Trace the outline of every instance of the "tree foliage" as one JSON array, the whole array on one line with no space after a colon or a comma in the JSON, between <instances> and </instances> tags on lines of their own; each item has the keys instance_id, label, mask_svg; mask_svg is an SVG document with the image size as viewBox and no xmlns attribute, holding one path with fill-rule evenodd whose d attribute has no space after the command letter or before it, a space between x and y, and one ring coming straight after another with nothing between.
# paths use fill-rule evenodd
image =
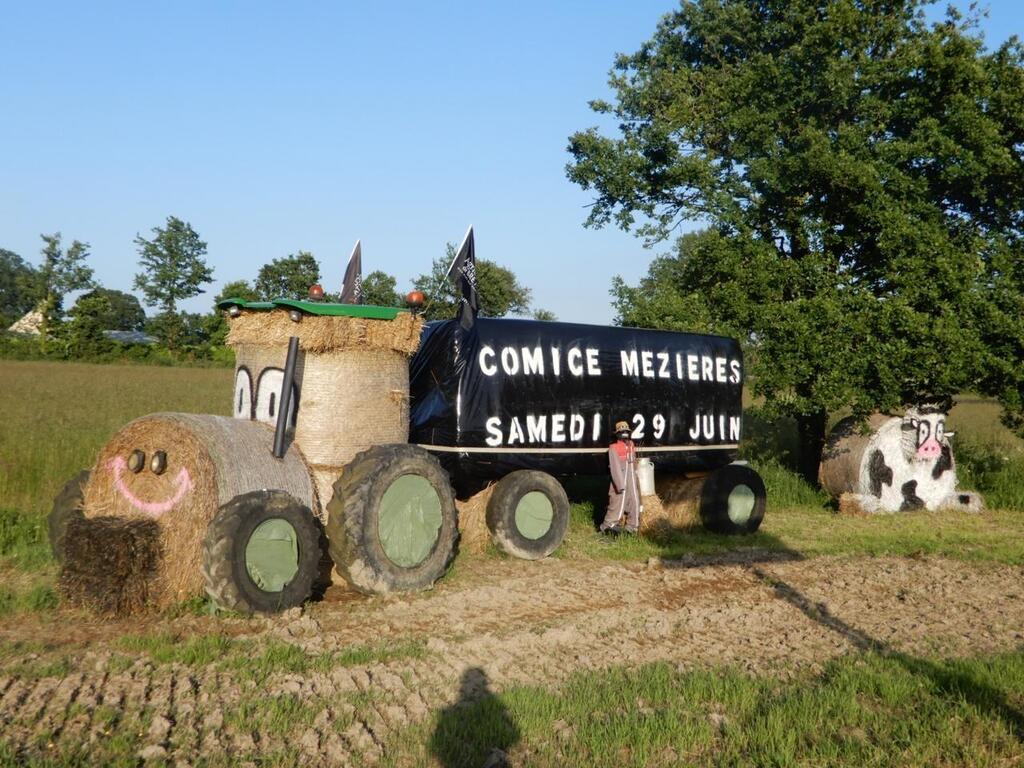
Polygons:
<instances>
[{"instance_id":1,"label":"tree foliage","mask_svg":"<svg viewBox=\"0 0 1024 768\"><path fill-rule=\"evenodd\" d=\"M175 313L179 301L198 295L203 292L202 286L212 280L213 270L206 263L207 244L200 239L189 223L169 215L164 227L153 227L153 240L147 240L138 234L135 239L140 258L139 263L143 271L135 276L134 286L143 292L148 305L160 307L164 313Z\"/></svg>"},{"instance_id":2,"label":"tree foliage","mask_svg":"<svg viewBox=\"0 0 1024 768\"><path fill-rule=\"evenodd\" d=\"M140 331L144 328L146 321L146 315L138 299L133 295L118 290L99 287L79 297L76 303L76 307L83 302L99 297L105 299L107 308L98 314L98 320L104 330ZM102 304L91 305L94 309Z\"/></svg>"},{"instance_id":3,"label":"tree foliage","mask_svg":"<svg viewBox=\"0 0 1024 768\"><path fill-rule=\"evenodd\" d=\"M364 304L389 307L404 306L404 299L396 290L397 282L396 278L380 270L375 270L362 279L363 297Z\"/></svg>"},{"instance_id":4,"label":"tree foliage","mask_svg":"<svg viewBox=\"0 0 1024 768\"><path fill-rule=\"evenodd\" d=\"M796 416L804 439L803 469L810 477L815 471L828 412L851 406L857 414L925 401L942 401L969 387L1001 397L1009 420L1019 425L1024 396L1024 261L1021 250L1024 182L1024 52L1015 39L990 52L984 48L975 20L951 13L943 23L926 24L920 0L865 4L854 0L697 0L664 17L653 36L636 54L618 57L611 78L616 103L593 102L593 109L618 121L619 135L607 138L595 128L571 136L568 178L597 194L587 224L632 229L652 243L666 239L686 219L706 222L708 231L681 239L674 255L655 260L646 279L635 290L619 281L613 286L621 321L660 327L716 329L739 335L750 347L748 371L770 410Z\"/></svg>"},{"instance_id":5,"label":"tree foliage","mask_svg":"<svg viewBox=\"0 0 1024 768\"><path fill-rule=\"evenodd\" d=\"M0 332L31 310L37 305L40 299L35 269L17 254L6 249L0 248Z\"/></svg>"},{"instance_id":6,"label":"tree foliage","mask_svg":"<svg viewBox=\"0 0 1024 768\"><path fill-rule=\"evenodd\" d=\"M106 289L98 289L80 297L68 313L70 320L62 330L62 339L66 346L66 354L71 357L90 357L109 352L113 347L113 343L105 336L104 331L113 329L108 323L115 312ZM134 305L139 306L136 299Z\"/></svg>"},{"instance_id":7,"label":"tree foliage","mask_svg":"<svg viewBox=\"0 0 1024 768\"><path fill-rule=\"evenodd\" d=\"M509 314L522 315L528 313L531 297L530 289L520 284L512 271L486 259L478 259L476 263L477 286L480 317L501 317ZM424 315L426 320L448 319L455 318L461 305L460 294L456 285L445 275L456 254L456 246L448 242L445 256L433 261L431 274L421 274L413 280L414 286L425 294L427 300Z\"/></svg>"},{"instance_id":8,"label":"tree foliage","mask_svg":"<svg viewBox=\"0 0 1024 768\"><path fill-rule=\"evenodd\" d=\"M260 268L255 284L255 290L260 300L268 300L283 298L299 300L308 298L309 289L314 285L320 283L320 267L312 253L300 250L298 253L274 260Z\"/></svg>"},{"instance_id":9,"label":"tree foliage","mask_svg":"<svg viewBox=\"0 0 1024 768\"><path fill-rule=\"evenodd\" d=\"M134 286L143 292L148 305L160 307L161 313L146 324L168 348L174 350L180 345L185 322L177 313L177 305L179 301L198 295L203 292L202 286L212 280L213 270L206 263L207 244L200 239L189 223L169 215L164 227L153 227L153 240L147 240L138 234L135 239L140 258L139 263L143 271L135 276Z\"/></svg>"},{"instance_id":10,"label":"tree foliage","mask_svg":"<svg viewBox=\"0 0 1024 768\"><path fill-rule=\"evenodd\" d=\"M36 287L34 292L42 301L43 324L40 330L40 343L45 347L54 331L62 320L64 296L72 291L93 288L93 270L85 263L89 253L89 244L74 240L66 250L62 246L62 235L58 232L48 235L41 235L44 245L41 251L41 264L35 272Z\"/></svg>"}]
</instances>

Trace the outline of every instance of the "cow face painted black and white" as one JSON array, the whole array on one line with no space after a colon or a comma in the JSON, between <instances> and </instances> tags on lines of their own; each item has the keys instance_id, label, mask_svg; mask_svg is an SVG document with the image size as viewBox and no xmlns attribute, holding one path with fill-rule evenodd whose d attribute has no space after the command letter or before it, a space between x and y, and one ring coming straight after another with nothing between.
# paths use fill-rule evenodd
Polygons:
<instances>
[{"instance_id":1,"label":"cow face painted black and white","mask_svg":"<svg viewBox=\"0 0 1024 768\"><path fill-rule=\"evenodd\" d=\"M945 431L945 413L922 413L915 409L911 409L903 416L901 428L901 444L906 461L930 462L942 457L944 447L948 450L948 440L953 434Z\"/></svg>"},{"instance_id":2,"label":"cow face painted black and white","mask_svg":"<svg viewBox=\"0 0 1024 768\"><path fill-rule=\"evenodd\" d=\"M949 507L978 508L981 497L956 490L956 474L950 440L953 433L945 431L945 414L923 409L910 409L901 417L893 417L885 421L876 429L864 451L858 478L853 493L862 510L869 512L896 512L923 508L933 510Z\"/></svg>"}]
</instances>

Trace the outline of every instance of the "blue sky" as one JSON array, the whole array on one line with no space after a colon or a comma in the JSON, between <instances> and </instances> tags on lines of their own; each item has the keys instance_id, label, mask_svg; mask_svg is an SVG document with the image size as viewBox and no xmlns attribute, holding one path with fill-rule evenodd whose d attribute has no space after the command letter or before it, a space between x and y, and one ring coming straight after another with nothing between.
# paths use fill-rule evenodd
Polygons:
<instances>
[{"instance_id":1,"label":"blue sky","mask_svg":"<svg viewBox=\"0 0 1024 768\"><path fill-rule=\"evenodd\" d=\"M401 291L473 223L478 255L511 268L533 291L534 303L569 321L607 323L613 318L608 291L613 274L634 282L662 248L644 249L635 237L612 228L589 230L582 226L590 196L565 180L567 137L597 122L586 102L607 95L606 80L615 52L633 52L673 4L667 0L618 3L573 1L556 3L260 3L256 2L6 3L0 63L0 245L36 263L42 231L90 242L97 279L108 287L130 290L138 259L132 238L174 215L189 221L208 243L216 283L184 308L204 312L221 282L253 278L261 264L304 248L320 259L326 289L337 290L351 245L362 238L364 272L381 268L397 277ZM1024 27L1024 4L1002 0L991 3L986 38L993 46Z\"/></svg>"}]
</instances>

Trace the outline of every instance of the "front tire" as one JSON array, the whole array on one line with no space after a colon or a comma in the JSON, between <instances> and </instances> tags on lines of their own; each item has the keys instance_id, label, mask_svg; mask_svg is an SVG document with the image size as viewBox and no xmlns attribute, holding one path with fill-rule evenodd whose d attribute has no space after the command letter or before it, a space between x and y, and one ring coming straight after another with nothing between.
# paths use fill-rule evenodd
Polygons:
<instances>
[{"instance_id":1,"label":"front tire","mask_svg":"<svg viewBox=\"0 0 1024 768\"><path fill-rule=\"evenodd\" d=\"M207 593L218 606L243 613L275 613L300 605L310 597L314 582L319 577L322 548L322 530L312 512L288 494L280 491L256 491L237 496L221 508L209 523L203 546L203 570Z\"/></svg>"},{"instance_id":2,"label":"front tire","mask_svg":"<svg viewBox=\"0 0 1024 768\"><path fill-rule=\"evenodd\" d=\"M457 513L449 477L434 457L416 445L378 445L355 456L335 483L333 498L327 505L328 517L326 526L329 550L337 568L351 586L366 594L384 594L395 591L414 591L428 588L444 573L455 554L458 535Z\"/></svg>"},{"instance_id":3,"label":"front tire","mask_svg":"<svg viewBox=\"0 0 1024 768\"><path fill-rule=\"evenodd\" d=\"M545 558L560 546L567 530L569 517L569 502L563 487L555 478L544 472L532 470L519 470L508 474L498 482L488 503L486 514L487 524L496 545L507 554L524 559L533 560Z\"/></svg>"},{"instance_id":4,"label":"front tire","mask_svg":"<svg viewBox=\"0 0 1024 768\"><path fill-rule=\"evenodd\" d=\"M89 480L91 474L91 470L83 470L65 484L60 492L55 498L52 510L47 518L48 528L48 535L53 556L57 563L63 565L64 561L65 542L69 524L73 520L83 519L83 509L84 489Z\"/></svg>"},{"instance_id":5,"label":"front tire","mask_svg":"<svg viewBox=\"0 0 1024 768\"><path fill-rule=\"evenodd\" d=\"M729 464L714 471L706 480L701 493L700 514L704 527L713 532L724 534L752 534L760 527L766 508L766 490L763 480L755 471L745 464Z\"/></svg>"}]
</instances>

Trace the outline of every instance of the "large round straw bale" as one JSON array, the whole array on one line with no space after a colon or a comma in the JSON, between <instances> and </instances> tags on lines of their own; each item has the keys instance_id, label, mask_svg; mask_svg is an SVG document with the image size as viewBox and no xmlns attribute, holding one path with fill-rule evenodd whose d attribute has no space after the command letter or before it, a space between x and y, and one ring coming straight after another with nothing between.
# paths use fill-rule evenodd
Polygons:
<instances>
[{"instance_id":1,"label":"large round straw bale","mask_svg":"<svg viewBox=\"0 0 1024 768\"><path fill-rule=\"evenodd\" d=\"M460 536L459 547L461 552L482 553L492 537L486 523L486 511L495 486L491 484L465 501L456 500L456 505L458 512Z\"/></svg>"},{"instance_id":2,"label":"large round straw bale","mask_svg":"<svg viewBox=\"0 0 1024 768\"><path fill-rule=\"evenodd\" d=\"M819 482L822 488L836 499L846 492L858 492L864 455L879 427L892 417L885 414L874 414L868 419L866 431L861 429L859 420L849 417L837 423L829 435L822 454L822 458L819 468Z\"/></svg>"},{"instance_id":3,"label":"large round straw bale","mask_svg":"<svg viewBox=\"0 0 1024 768\"><path fill-rule=\"evenodd\" d=\"M391 352L371 349L333 352L308 357L304 362L301 384L301 408L295 431L295 440L310 463L316 466L343 466L357 454L374 445L408 443L409 426L408 380L408 361L404 356Z\"/></svg>"},{"instance_id":4,"label":"large round straw bale","mask_svg":"<svg viewBox=\"0 0 1024 768\"><path fill-rule=\"evenodd\" d=\"M688 478L680 475L660 474L656 476L656 495L641 497L644 509L640 519L640 534L650 536L657 536L675 531L694 527L700 524L699 511L701 494L705 477Z\"/></svg>"},{"instance_id":5,"label":"large round straw bale","mask_svg":"<svg viewBox=\"0 0 1024 768\"><path fill-rule=\"evenodd\" d=\"M146 598L140 601L161 609L202 593L201 545L207 526L217 508L239 495L258 489L282 490L319 513L314 484L298 450L290 449L282 460L272 457L273 430L263 424L228 417L168 413L148 415L126 425L102 449L84 494L84 526L91 524L96 528L81 536L102 539L104 532L117 529L111 518L123 522L118 532L130 531L133 542L139 528L125 525L132 520L156 524L160 557L149 558ZM105 559L92 556L93 550L84 545L77 547L69 539L65 551L76 561L65 566L77 576L67 582L67 593L72 600L88 604L97 604L97 596L92 592L103 581L85 576L109 567ZM144 565L123 549L127 534L112 536L110 557L131 562L124 572L133 574ZM129 468L129 459L135 450L144 455L144 468L135 473ZM166 470L157 475L150 466L158 451L166 455ZM131 594L111 599L113 605L134 607L141 602ZM135 576L120 588L122 592L137 590L141 576Z\"/></svg>"}]
</instances>

